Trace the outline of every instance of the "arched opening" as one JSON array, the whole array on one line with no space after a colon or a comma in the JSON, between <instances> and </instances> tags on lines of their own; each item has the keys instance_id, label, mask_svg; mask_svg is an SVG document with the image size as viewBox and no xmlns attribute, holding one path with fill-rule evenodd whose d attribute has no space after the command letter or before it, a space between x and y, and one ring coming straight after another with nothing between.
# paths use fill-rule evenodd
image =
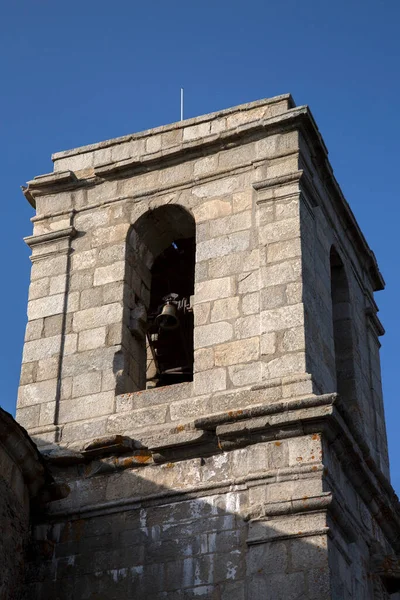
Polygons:
<instances>
[{"instance_id":1,"label":"arched opening","mask_svg":"<svg viewBox=\"0 0 400 600\"><path fill-rule=\"evenodd\" d=\"M123 344L125 371L123 379L124 383L124 392L140 390L150 387L159 387L193 380L193 316L190 304L190 299L194 292L195 240L195 223L193 217L183 208L177 205L168 205L146 212L131 228L127 241L125 306L125 322Z\"/></svg>"},{"instance_id":2,"label":"arched opening","mask_svg":"<svg viewBox=\"0 0 400 600\"><path fill-rule=\"evenodd\" d=\"M336 390L341 397L347 402L351 403L356 401L355 371L354 368L354 346L352 328L351 305L348 281L343 263L336 249L332 247L330 255L332 313L336 379Z\"/></svg>"}]
</instances>

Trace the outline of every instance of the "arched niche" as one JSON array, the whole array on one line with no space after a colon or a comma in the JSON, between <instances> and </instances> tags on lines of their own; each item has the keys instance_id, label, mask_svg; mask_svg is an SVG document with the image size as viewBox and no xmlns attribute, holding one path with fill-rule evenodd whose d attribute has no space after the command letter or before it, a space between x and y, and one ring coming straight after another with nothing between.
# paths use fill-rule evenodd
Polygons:
<instances>
[{"instance_id":1,"label":"arched niche","mask_svg":"<svg viewBox=\"0 0 400 600\"><path fill-rule=\"evenodd\" d=\"M351 301L348 281L343 261L333 245L330 254L331 290L333 330L335 363L336 385L336 390L343 400L349 405L355 405L356 399L356 390L354 360L354 346Z\"/></svg>"},{"instance_id":2,"label":"arched niche","mask_svg":"<svg viewBox=\"0 0 400 600\"><path fill-rule=\"evenodd\" d=\"M194 292L195 240L195 222L189 211L178 205L166 205L146 212L132 226L127 237L126 266L124 300L124 324L122 341L124 360L123 392L141 390L147 387L158 387L191 380L193 376L193 317L190 306L190 298Z\"/></svg>"}]
</instances>

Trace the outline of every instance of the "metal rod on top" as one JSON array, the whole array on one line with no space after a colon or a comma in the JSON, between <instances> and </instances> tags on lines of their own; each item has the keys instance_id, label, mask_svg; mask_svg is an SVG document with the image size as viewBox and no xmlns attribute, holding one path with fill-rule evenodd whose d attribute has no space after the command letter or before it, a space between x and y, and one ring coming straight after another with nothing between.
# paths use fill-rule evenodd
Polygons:
<instances>
[{"instance_id":1,"label":"metal rod on top","mask_svg":"<svg viewBox=\"0 0 400 600\"><path fill-rule=\"evenodd\" d=\"M181 88L180 92L181 92L180 96L181 100L180 104L181 112L180 110L181 115L180 117L182 121L184 118L184 88Z\"/></svg>"}]
</instances>

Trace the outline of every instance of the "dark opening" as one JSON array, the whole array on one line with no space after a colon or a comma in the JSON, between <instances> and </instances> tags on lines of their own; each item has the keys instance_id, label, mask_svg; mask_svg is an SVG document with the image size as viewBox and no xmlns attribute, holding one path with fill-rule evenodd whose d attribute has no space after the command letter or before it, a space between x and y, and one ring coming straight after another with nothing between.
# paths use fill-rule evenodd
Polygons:
<instances>
[{"instance_id":1,"label":"dark opening","mask_svg":"<svg viewBox=\"0 0 400 600\"><path fill-rule=\"evenodd\" d=\"M195 238L177 239L155 259L151 272L151 290L150 303L148 311L147 332L148 346L150 351L148 355L147 386L159 387L193 380L193 315L190 305L190 298L194 292Z\"/></svg>"},{"instance_id":2,"label":"dark opening","mask_svg":"<svg viewBox=\"0 0 400 600\"><path fill-rule=\"evenodd\" d=\"M342 397L351 402L355 400L354 346L353 341L350 297L347 277L343 263L339 255L336 250L332 248L330 257L331 269L331 290L334 344L336 375L337 391Z\"/></svg>"}]
</instances>

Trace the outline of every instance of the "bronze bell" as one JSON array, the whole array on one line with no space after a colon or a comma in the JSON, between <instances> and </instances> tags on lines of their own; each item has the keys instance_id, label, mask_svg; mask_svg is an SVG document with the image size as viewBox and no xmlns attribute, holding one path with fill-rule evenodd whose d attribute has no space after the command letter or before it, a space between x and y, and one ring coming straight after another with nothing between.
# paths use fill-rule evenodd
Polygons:
<instances>
[{"instance_id":1,"label":"bronze bell","mask_svg":"<svg viewBox=\"0 0 400 600\"><path fill-rule=\"evenodd\" d=\"M165 330L173 330L179 327L179 320L177 316L177 310L175 305L168 301L162 308L161 312L156 318L156 324L161 328Z\"/></svg>"}]
</instances>

